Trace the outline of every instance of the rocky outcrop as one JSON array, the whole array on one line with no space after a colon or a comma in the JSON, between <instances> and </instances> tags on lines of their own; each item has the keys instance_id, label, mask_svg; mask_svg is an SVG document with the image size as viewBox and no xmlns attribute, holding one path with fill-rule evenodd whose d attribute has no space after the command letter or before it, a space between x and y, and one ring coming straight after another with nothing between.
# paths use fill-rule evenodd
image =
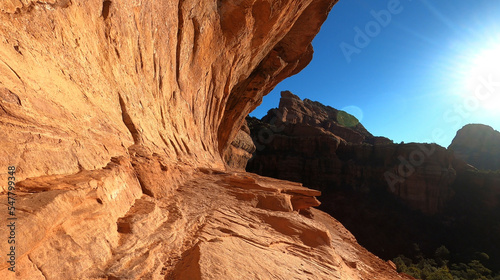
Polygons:
<instances>
[{"instance_id":1,"label":"rocky outcrop","mask_svg":"<svg viewBox=\"0 0 500 280\"><path fill-rule=\"evenodd\" d=\"M319 204L314 198L320 192L304 188L300 184L267 178L241 172L229 172L207 169L194 170L190 177L171 197L159 199L144 194L130 162L125 158L114 158L104 169L65 176L46 176L24 180L18 184L18 224L31 230L20 230L16 238L23 241L17 248L18 259L15 276L4 270L0 273L6 279L232 279L276 276L277 279L310 279L311 274L318 279L369 279L375 276L384 279L408 279L399 276L390 267L358 245L353 237L335 219L320 211L311 208L309 218L296 212ZM266 259L264 263L251 260Z\"/></svg>"},{"instance_id":2,"label":"rocky outcrop","mask_svg":"<svg viewBox=\"0 0 500 280\"><path fill-rule=\"evenodd\" d=\"M297 184L229 170L242 167L252 148L246 135L238 132L245 117L277 83L305 67L313 56L311 42L336 0L266 1L125 1L8 0L0 2L0 159L1 203L7 210L7 181L16 180L15 213L15 264L4 260L11 249L6 241L1 243L0 279L168 279L409 279L396 273L390 266L359 246L354 239L338 222L322 212L310 208L318 205L318 191L306 189ZM11 229L1 226L0 236L11 236ZM1 211L2 221L7 224L7 211ZM8 174L8 165L16 168L15 175Z\"/></svg>"},{"instance_id":3,"label":"rocky outcrop","mask_svg":"<svg viewBox=\"0 0 500 280\"><path fill-rule=\"evenodd\" d=\"M353 116L347 113L308 99L302 101L299 97L288 91L282 91L279 108L271 110L268 115L263 118L263 122L269 123L273 119L278 123L283 123L297 125L302 127L309 126L321 128L343 139L347 142L356 144L367 143L371 143L375 142L375 137L365 129L361 123ZM382 143L393 143L388 138L378 137L383 139Z\"/></svg>"},{"instance_id":4,"label":"rocky outcrop","mask_svg":"<svg viewBox=\"0 0 500 280\"><path fill-rule=\"evenodd\" d=\"M454 180L456 172L452 164L454 160L453 155L444 148L431 144L394 144L387 138L373 136L352 116L345 112L308 100L301 101L298 97L289 92L283 92L279 108L270 110L268 114L260 120L254 119L248 120L252 130L252 135L257 147L257 152L249 163L246 170L267 176L300 182L307 186L317 188L325 192L338 191L347 189L365 192L376 191L389 191L412 208L430 214L438 212L451 195L450 187Z\"/></svg>"},{"instance_id":5,"label":"rocky outcrop","mask_svg":"<svg viewBox=\"0 0 500 280\"><path fill-rule=\"evenodd\" d=\"M480 124L469 124L460 129L449 147L450 150L454 151L456 157L461 159L478 169L485 170L500 170L500 132L496 131L492 127Z\"/></svg>"},{"instance_id":6,"label":"rocky outcrop","mask_svg":"<svg viewBox=\"0 0 500 280\"><path fill-rule=\"evenodd\" d=\"M55 174L66 174L105 167L111 157L128 154L127 148L133 144L149 147L157 153L162 154L173 164L179 161L196 166L224 167L222 156L236 135L246 115L260 103L263 95L283 79L301 70L312 58L311 42L333 4L334 0L302 1L291 3L277 3L270 1L248 1L239 4L191 1L163 2L137 1L88 1L84 3L67 1L24 1L2 1L0 31L2 35L1 57L2 139L9 139L2 150L1 165L13 164L20 166L18 179Z\"/></svg>"},{"instance_id":7,"label":"rocky outcrop","mask_svg":"<svg viewBox=\"0 0 500 280\"><path fill-rule=\"evenodd\" d=\"M418 244L421 249L419 253L432 257L437 247L444 245L454 253L454 261L458 263L471 261L466 258L478 252L486 252L490 257L489 268L499 271L500 222L500 193L498 172L477 170L455 156L454 152L434 144L395 144L383 137L374 137L359 124L355 118L332 108L309 100L304 101L289 92L283 92L279 108L270 110L263 119L247 118L257 150L247 166L248 171L271 177L301 182L307 187L317 188L322 191L320 208L337 219L351 231L360 243L379 256L389 259L402 254L408 256L415 255L414 244ZM479 145L472 140L473 134L484 129L469 133L468 141L457 139L453 143L468 143L468 154L473 155L478 153L488 137L478 134Z\"/></svg>"},{"instance_id":8,"label":"rocky outcrop","mask_svg":"<svg viewBox=\"0 0 500 280\"><path fill-rule=\"evenodd\" d=\"M252 156L256 149L254 144L250 135L250 130L245 120L242 126L231 143L231 144L225 152L224 156L224 160L227 166L234 169L244 170L246 167L248 161Z\"/></svg>"}]
</instances>

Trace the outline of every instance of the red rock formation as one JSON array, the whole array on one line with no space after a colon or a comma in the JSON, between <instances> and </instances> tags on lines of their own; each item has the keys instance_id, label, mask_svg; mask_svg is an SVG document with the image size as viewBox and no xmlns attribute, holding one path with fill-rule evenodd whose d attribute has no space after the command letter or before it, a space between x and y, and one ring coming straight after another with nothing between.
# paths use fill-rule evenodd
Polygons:
<instances>
[{"instance_id":1,"label":"red rock formation","mask_svg":"<svg viewBox=\"0 0 500 280\"><path fill-rule=\"evenodd\" d=\"M307 279L311 274L320 279L369 279L374 275L387 279L407 279L397 275L394 270L359 246L351 235L336 221L321 211L312 210L313 219L302 216L293 211L317 205L314 199L309 203L294 204L295 200L318 195L317 191L306 189L295 183L266 178L244 173L229 173L207 169L199 169L168 199L159 199L143 194L130 162L125 158L116 158L102 170L86 171L67 176L47 176L26 180L17 184L20 193L18 223L24 227L37 230L20 230L17 239L23 241L18 249L17 279L138 279L142 278L189 279L226 279L278 276L284 279L294 278ZM2 276L9 280L9 272L2 270ZM255 262L264 259L265 263Z\"/></svg>"},{"instance_id":2,"label":"red rock formation","mask_svg":"<svg viewBox=\"0 0 500 280\"><path fill-rule=\"evenodd\" d=\"M224 159L241 168L246 153L232 157L233 147L252 151L238 132L244 118L278 82L306 67L312 56L311 42L336 0L270 1L266 0L222 1L6 0L0 3L0 177L2 206L6 201L7 166L16 166L17 196L16 273L11 273L5 260L8 244L1 242L0 279L19 279L231 279L270 278L291 279L409 279L397 274L390 266L357 245L353 237L336 221L322 212L308 208L319 204L314 197L320 194L293 183L242 173L226 173ZM0 236L9 236L8 227L1 226ZM1 211L2 221L6 222L7 211Z\"/></svg>"},{"instance_id":3,"label":"red rock formation","mask_svg":"<svg viewBox=\"0 0 500 280\"><path fill-rule=\"evenodd\" d=\"M500 173L477 170L455 156L453 151L431 144L395 144L384 138L374 138L352 117L345 115L340 119L338 110L307 100L302 101L290 92L283 92L279 108L270 110L262 120L247 118L257 149L246 170L262 175L299 182L322 191L320 208L342 222L356 237L359 242L378 255L388 259L401 255L414 255L413 244L419 244L430 258L437 248L445 244L462 261L466 261L464 256L471 256L476 252L486 252L490 257L490 269L499 270L500 246ZM493 143L494 136L493 129L465 127L454 142L454 147L461 147L470 155L485 154L480 147L487 143ZM346 120L351 126L341 123Z\"/></svg>"},{"instance_id":4,"label":"red rock formation","mask_svg":"<svg viewBox=\"0 0 500 280\"><path fill-rule=\"evenodd\" d=\"M226 150L224 156L224 160L227 166L235 169L244 170L246 166L248 161L252 156L256 148L254 144L250 135L250 130L245 120L244 123L236 135L230 146Z\"/></svg>"},{"instance_id":5,"label":"red rock formation","mask_svg":"<svg viewBox=\"0 0 500 280\"><path fill-rule=\"evenodd\" d=\"M457 132L456 136L449 147L449 149L454 151L456 157L461 159L470 164L478 169L487 170L500 170L500 133L489 126L478 124L471 124L465 126Z\"/></svg>"},{"instance_id":6,"label":"red rock formation","mask_svg":"<svg viewBox=\"0 0 500 280\"><path fill-rule=\"evenodd\" d=\"M398 145L383 137L374 137L352 116L346 113L310 100L301 101L298 97L289 92L282 92L279 109L273 109L260 121L254 119L250 121L253 137L257 147L257 153L249 163L247 170L267 176L300 182L308 186L327 191L346 188L354 190L363 190L377 189L386 190L394 194L412 208L430 214L437 213L451 196L450 186L454 180L456 172L452 165L454 158L446 149L435 145L414 144Z\"/></svg>"},{"instance_id":7,"label":"red rock formation","mask_svg":"<svg viewBox=\"0 0 500 280\"><path fill-rule=\"evenodd\" d=\"M320 103L306 99L303 101L297 96L288 91L282 92L278 110L273 111L272 116L268 116L262 121L275 117L279 123L294 124L323 128L324 130L328 131L350 143L358 144L370 141L373 137L362 125L355 117L342 111L337 110L329 106L325 106Z\"/></svg>"}]
</instances>

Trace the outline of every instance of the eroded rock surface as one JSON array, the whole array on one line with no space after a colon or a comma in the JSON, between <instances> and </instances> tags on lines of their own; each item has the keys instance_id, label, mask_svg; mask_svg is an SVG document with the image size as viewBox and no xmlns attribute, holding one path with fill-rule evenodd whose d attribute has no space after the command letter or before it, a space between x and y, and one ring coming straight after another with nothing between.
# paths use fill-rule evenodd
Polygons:
<instances>
[{"instance_id":1,"label":"eroded rock surface","mask_svg":"<svg viewBox=\"0 0 500 280\"><path fill-rule=\"evenodd\" d=\"M227 166L234 169L245 170L248 161L252 156L256 149L253 141L250 135L250 130L245 119L242 126L231 143L231 144L225 152L224 156L224 160Z\"/></svg>"},{"instance_id":2,"label":"eroded rock surface","mask_svg":"<svg viewBox=\"0 0 500 280\"><path fill-rule=\"evenodd\" d=\"M357 245L354 239L336 220L310 207L319 205L318 192L293 183L225 170L241 168L253 149L245 135L239 132L244 118L279 81L300 71L312 58L312 41L336 0L269 1L265 0L221 1L6 0L0 3L0 155L1 206L7 208L7 166L16 166L17 196L16 273L11 273L5 260L8 243L1 242L0 279L383 279L406 279L387 264ZM8 237L8 227L1 226L0 236ZM6 222L7 211L1 211L2 221Z\"/></svg>"},{"instance_id":3,"label":"eroded rock surface","mask_svg":"<svg viewBox=\"0 0 500 280\"><path fill-rule=\"evenodd\" d=\"M2 126L0 137L7 140L1 150L0 165L13 164L19 166L18 179L55 174L68 174L105 167L111 157L125 155L129 146L136 144L151 148L155 153L164 155L168 164L175 164L179 161L196 166L224 167L222 156L231 145L245 116L261 102L262 97L281 80L299 71L308 64L312 56L311 40L315 36L335 0L306 0L294 2L246 1L236 4L217 1L69 1L67 5L58 5L64 1L26 1L11 0L1 2L0 41L0 72L2 77L0 92Z\"/></svg>"},{"instance_id":4,"label":"eroded rock surface","mask_svg":"<svg viewBox=\"0 0 500 280\"><path fill-rule=\"evenodd\" d=\"M196 170L170 197L157 199L142 193L131 163L126 158L115 158L103 170L85 171L70 176L45 176L26 180L18 184L18 223L31 230L22 230L17 238L24 241L18 248L17 279L398 279L411 279L397 274L395 270L357 244L353 236L338 222L326 214L310 207L319 205L314 197L321 193L303 187L296 183L267 178L245 172L227 172L203 168ZM0 274L6 279L15 279L14 274L7 272L4 267ZM308 215L298 214L301 209L309 210Z\"/></svg>"}]
</instances>

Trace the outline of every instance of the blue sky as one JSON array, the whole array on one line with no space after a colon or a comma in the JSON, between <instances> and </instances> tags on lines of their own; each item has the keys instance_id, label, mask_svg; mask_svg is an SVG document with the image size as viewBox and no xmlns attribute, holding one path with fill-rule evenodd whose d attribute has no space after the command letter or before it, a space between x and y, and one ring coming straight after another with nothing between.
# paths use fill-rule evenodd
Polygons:
<instances>
[{"instance_id":1,"label":"blue sky","mask_svg":"<svg viewBox=\"0 0 500 280\"><path fill-rule=\"evenodd\" d=\"M458 129L469 123L484 123L500 131L500 0L468 0L446 1L416 0L341 0L335 6L313 43L315 54L312 62L300 73L283 81L266 97L260 107L250 114L260 118L271 108L278 107L281 90L289 90L303 99L308 98L354 114L373 135L389 137L396 142L434 142L446 147L450 144Z\"/></svg>"}]
</instances>

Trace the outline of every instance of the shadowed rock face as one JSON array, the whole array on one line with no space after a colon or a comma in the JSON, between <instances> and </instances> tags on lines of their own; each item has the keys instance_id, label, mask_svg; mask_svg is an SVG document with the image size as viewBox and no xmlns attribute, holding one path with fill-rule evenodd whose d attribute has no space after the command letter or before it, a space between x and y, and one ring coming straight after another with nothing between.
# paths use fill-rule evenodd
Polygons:
<instances>
[{"instance_id":1,"label":"shadowed rock face","mask_svg":"<svg viewBox=\"0 0 500 280\"><path fill-rule=\"evenodd\" d=\"M500 174L496 172L477 170L455 156L454 152L433 144L395 144L387 138L374 137L359 124L355 118L330 107L307 100L302 100L289 92L283 92L279 108L270 110L261 120L254 118L247 119L256 148L253 158L248 162L247 171L266 176L300 182L306 186L322 191L320 208L341 221L355 236L359 243L385 258L393 258L401 254L414 255L413 244L419 244L423 252L432 257L437 247L444 245L455 253L457 263L466 261L477 252L486 252L491 258L489 265L492 269L499 270L500 249ZM496 132L484 126L466 127L460 131L452 146L466 150L468 155L479 155L486 143L494 143ZM472 138L477 133L477 144ZM484 163L493 163L484 158Z\"/></svg>"},{"instance_id":2,"label":"shadowed rock face","mask_svg":"<svg viewBox=\"0 0 500 280\"><path fill-rule=\"evenodd\" d=\"M460 129L449 147L450 150L454 151L456 157L461 159L475 167L482 170L500 170L500 133L489 126L478 124L469 124Z\"/></svg>"},{"instance_id":3,"label":"shadowed rock face","mask_svg":"<svg viewBox=\"0 0 500 280\"><path fill-rule=\"evenodd\" d=\"M430 214L437 213L451 196L450 187L454 180L456 172L452 164L454 160L453 155L445 149L436 145L422 144L395 144L385 137L374 137L363 127L355 117L346 113L310 100L302 100L289 92L282 92L279 109L272 109L262 120L248 119L257 148L257 152L248 164L247 170L263 175L300 182L309 187L318 189L326 193L344 190L358 191L362 193L377 192L388 192L394 194L411 208Z\"/></svg>"},{"instance_id":4,"label":"shadowed rock face","mask_svg":"<svg viewBox=\"0 0 500 280\"><path fill-rule=\"evenodd\" d=\"M0 264L0 279L135 279L311 279L409 279L397 274L390 266L359 246L351 235L336 221L322 212L309 208L320 204L316 198L320 193L297 184L239 172L228 172L225 167L242 168L253 149L248 136L239 132L244 118L279 81L300 71L312 58L311 42L336 0L268 1L264 0L226 1L5 0L0 3L0 165L0 182L8 182L7 166L16 166L17 195L16 274L10 272L3 253ZM6 184L2 183L0 201L7 202ZM8 228L1 226L0 236L9 236ZM7 242L1 242L0 251L7 252Z\"/></svg>"}]
</instances>

